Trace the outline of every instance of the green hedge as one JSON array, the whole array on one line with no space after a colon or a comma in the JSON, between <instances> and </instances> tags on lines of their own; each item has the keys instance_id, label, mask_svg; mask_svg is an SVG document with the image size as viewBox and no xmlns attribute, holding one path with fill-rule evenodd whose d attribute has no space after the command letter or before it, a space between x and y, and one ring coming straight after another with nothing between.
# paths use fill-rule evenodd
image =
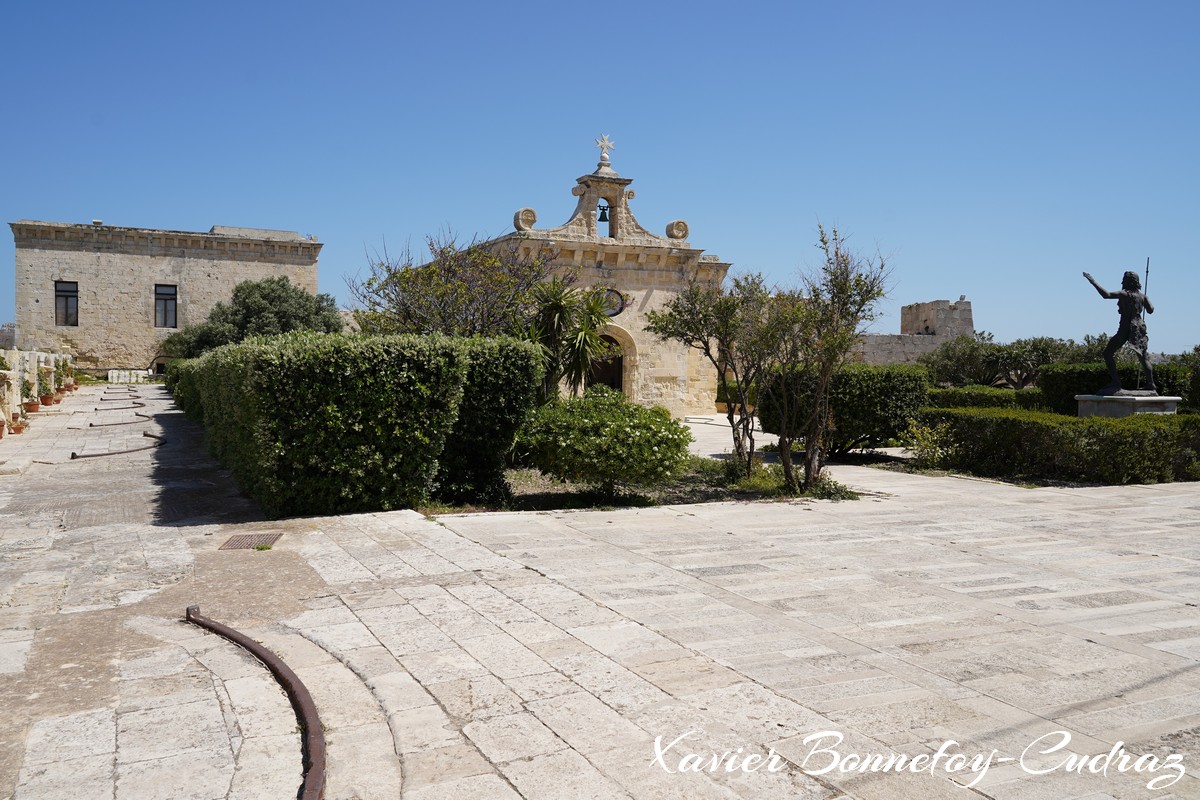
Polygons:
<instances>
[{"instance_id":1,"label":"green hedge","mask_svg":"<svg viewBox=\"0 0 1200 800\"><path fill-rule=\"evenodd\" d=\"M1094 393L1109 382L1107 367L1102 363L1082 364L1057 363L1044 366L1038 378L1048 409L1061 414L1075 415L1079 412L1075 395ZM1191 372L1185 365L1164 363L1153 366L1155 379L1159 394L1189 397L1193 389ZM1141 370L1138 364L1118 364L1118 373L1124 388L1136 388Z\"/></svg>"},{"instance_id":2,"label":"green hedge","mask_svg":"<svg viewBox=\"0 0 1200 800\"><path fill-rule=\"evenodd\" d=\"M689 456L690 431L672 418L667 410L660 407L648 408L630 403L623 395L604 386L592 386L583 396L552 403L539 409L521 434L520 448L528 453L528 461L543 472L561 479L591 484L610 496L620 487L640 488L654 486L667 481L683 467Z\"/></svg>"},{"instance_id":3,"label":"green hedge","mask_svg":"<svg viewBox=\"0 0 1200 800\"><path fill-rule=\"evenodd\" d=\"M175 362L170 369L172 390L181 407L194 418L201 412L211 452L231 470L245 491L259 501L270 516L342 513L408 507L428 495L443 446L457 415L467 368L467 348L463 342L442 337L362 337L310 333L251 340L219 348L189 362Z\"/></svg>"},{"instance_id":4,"label":"green hedge","mask_svg":"<svg viewBox=\"0 0 1200 800\"><path fill-rule=\"evenodd\" d=\"M1016 390L975 385L961 388L930 388L925 405L935 408L991 407L1002 408L1021 408L1029 410L1045 410L1045 402L1042 391L1036 387Z\"/></svg>"},{"instance_id":5,"label":"green hedge","mask_svg":"<svg viewBox=\"0 0 1200 800\"><path fill-rule=\"evenodd\" d=\"M532 407L542 371L539 350L529 343L507 338L466 340L435 336L361 336L302 333L247 341L218 348L198 358L170 363L166 383L185 414L205 425L209 448L271 516L320 515L410 507L436 492L446 498L494 501L508 494L503 475L504 456Z\"/></svg>"},{"instance_id":6,"label":"green hedge","mask_svg":"<svg viewBox=\"0 0 1200 800\"><path fill-rule=\"evenodd\" d=\"M928 389L928 375L924 368L916 365L883 365L849 364L839 369L832 379L830 400L834 427L831 438L831 452L843 452L854 447L875 446L902 435L925 402ZM778 433L781 419L778 404L770 392L763 390L758 410L763 430L769 433ZM799 433L810 397L802 377L796 381L803 399L796 404L792 430ZM777 373L766 379L774 383L783 379Z\"/></svg>"},{"instance_id":7,"label":"green hedge","mask_svg":"<svg viewBox=\"0 0 1200 800\"><path fill-rule=\"evenodd\" d=\"M735 383L730 380L723 380L718 383L715 403L735 403L739 402ZM757 386L752 385L747 393L749 402L751 406L757 405Z\"/></svg>"},{"instance_id":8,"label":"green hedge","mask_svg":"<svg viewBox=\"0 0 1200 800\"><path fill-rule=\"evenodd\" d=\"M533 411L542 376L541 350L532 343L505 337L469 339L469 362L464 393L457 419L443 451L437 481L437 495L448 500L492 503L506 500L511 493L504 476L507 457L518 431Z\"/></svg>"},{"instance_id":9,"label":"green hedge","mask_svg":"<svg viewBox=\"0 0 1200 800\"><path fill-rule=\"evenodd\" d=\"M173 396L177 405L190 419L203 424L203 409L199 394L199 386L197 380L201 367L200 359L178 359L169 362L165 375L165 386Z\"/></svg>"},{"instance_id":10,"label":"green hedge","mask_svg":"<svg viewBox=\"0 0 1200 800\"><path fill-rule=\"evenodd\" d=\"M1140 415L1121 419L1068 417L1046 412L993 408L985 409L926 409L920 413L918 437L926 448L937 450L936 466L964 470L982 476L1074 481L1105 484L1152 483L1179 480L1200 480L1200 417L1171 415ZM918 459L928 454L917 451Z\"/></svg>"}]
</instances>

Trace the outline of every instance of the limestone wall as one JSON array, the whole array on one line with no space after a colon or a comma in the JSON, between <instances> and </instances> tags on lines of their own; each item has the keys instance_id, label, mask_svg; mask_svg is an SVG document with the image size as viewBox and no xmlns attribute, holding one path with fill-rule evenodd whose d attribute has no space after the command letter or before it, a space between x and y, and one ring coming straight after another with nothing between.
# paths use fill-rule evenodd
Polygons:
<instances>
[{"instance_id":1,"label":"limestone wall","mask_svg":"<svg viewBox=\"0 0 1200 800\"><path fill-rule=\"evenodd\" d=\"M79 367L94 369L149 368L159 354L162 340L187 324L203 322L217 301L228 301L237 283L282 275L311 293L317 291L317 257L322 244L290 232L223 229L202 233L25 221L11 224L16 244L16 346L25 349L74 353ZM69 281L78 283L78 326L55 325L55 281ZM155 284L177 286L176 328L155 327Z\"/></svg>"},{"instance_id":2,"label":"limestone wall","mask_svg":"<svg viewBox=\"0 0 1200 800\"><path fill-rule=\"evenodd\" d=\"M961 296L958 301L938 300L904 306L901 310L901 334L869 334L861 338L851 355L854 360L872 364L896 364L916 362L920 357L935 350L944 343L960 335L974 335L974 329L971 303Z\"/></svg>"}]
</instances>

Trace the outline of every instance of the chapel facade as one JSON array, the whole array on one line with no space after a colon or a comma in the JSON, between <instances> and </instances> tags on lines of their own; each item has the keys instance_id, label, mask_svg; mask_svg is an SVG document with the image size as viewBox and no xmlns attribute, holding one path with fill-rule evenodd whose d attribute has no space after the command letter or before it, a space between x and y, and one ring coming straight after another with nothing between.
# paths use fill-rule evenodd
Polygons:
<instances>
[{"instance_id":1,"label":"chapel facade","mask_svg":"<svg viewBox=\"0 0 1200 800\"><path fill-rule=\"evenodd\" d=\"M731 264L690 245L688 224L681 219L667 223L663 237L650 232L636 220L629 205L636 193L628 187L633 181L614 172L608 152L613 147L606 136L597 141L602 156L594 172L577 178L571 192L577 199L575 210L563 226L536 229L537 215L531 207L518 210L513 218L514 232L491 240L494 247L516 247L522 255L551 254L551 265L577 275L580 287L602 286L612 291L614 314L604 332L619 349L619 357L597 365L592 381L618 388L634 403L665 406L673 415L712 414L716 395L716 369L697 351L674 341L662 341L645 329L647 311L661 309L691 282L720 287Z\"/></svg>"}]
</instances>

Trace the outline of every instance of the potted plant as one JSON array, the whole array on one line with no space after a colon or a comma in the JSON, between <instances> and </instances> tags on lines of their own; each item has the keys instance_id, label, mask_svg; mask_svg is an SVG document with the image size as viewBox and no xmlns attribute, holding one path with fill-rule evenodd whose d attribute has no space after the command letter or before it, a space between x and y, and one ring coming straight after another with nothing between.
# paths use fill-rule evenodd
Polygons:
<instances>
[{"instance_id":1,"label":"potted plant","mask_svg":"<svg viewBox=\"0 0 1200 800\"><path fill-rule=\"evenodd\" d=\"M23 433L28 424L26 419L20 415L14 415L10 427L13 434L19 434Z\"/></svg>"},{"instance_id":2,"label":"potted plant","mask_svg":"<svg viewBox=\"0 0 1200 800\"><path fill-rule=\"evenodd\" d=\"M45 380L42 375L40 368L38 374L38 395L40 402L43 407L50 407L53 403L53 390L47 385Z\"/></svg>"},{"instance_id":3,"label":"potted plant","mask_svg":"<svg viewBox=\"0 0 1200 800\"><path fill-rule=\"evenodd\" d=\"M22 407L26 413L31 413L38 410L39 406L39 401L35 398L33 384L27 379L22 379L21 385L22 387Z\"/></svg>"}]
</instances>

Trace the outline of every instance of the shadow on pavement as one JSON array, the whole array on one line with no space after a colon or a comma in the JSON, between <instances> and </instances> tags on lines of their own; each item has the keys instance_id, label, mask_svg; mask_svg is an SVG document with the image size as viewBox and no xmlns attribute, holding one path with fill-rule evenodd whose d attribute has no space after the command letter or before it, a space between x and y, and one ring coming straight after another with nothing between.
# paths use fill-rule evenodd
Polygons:
<instances>
[{"instance_id":1,"label":"shadow on pavement","mask_svg":"<svg viewBox=\"0 0 1200 800\"><path fill-rule=\"evenodd\" d=\"M180 526L251 522L267 519L260 506L239 489L231 474L208 453L202 427L184 416L172 403L151 414L152 419L161 429L165 443L153 451L152 483L157 490L153 508L153 523L161 525Z\"/></svg>"}]
</instances>

